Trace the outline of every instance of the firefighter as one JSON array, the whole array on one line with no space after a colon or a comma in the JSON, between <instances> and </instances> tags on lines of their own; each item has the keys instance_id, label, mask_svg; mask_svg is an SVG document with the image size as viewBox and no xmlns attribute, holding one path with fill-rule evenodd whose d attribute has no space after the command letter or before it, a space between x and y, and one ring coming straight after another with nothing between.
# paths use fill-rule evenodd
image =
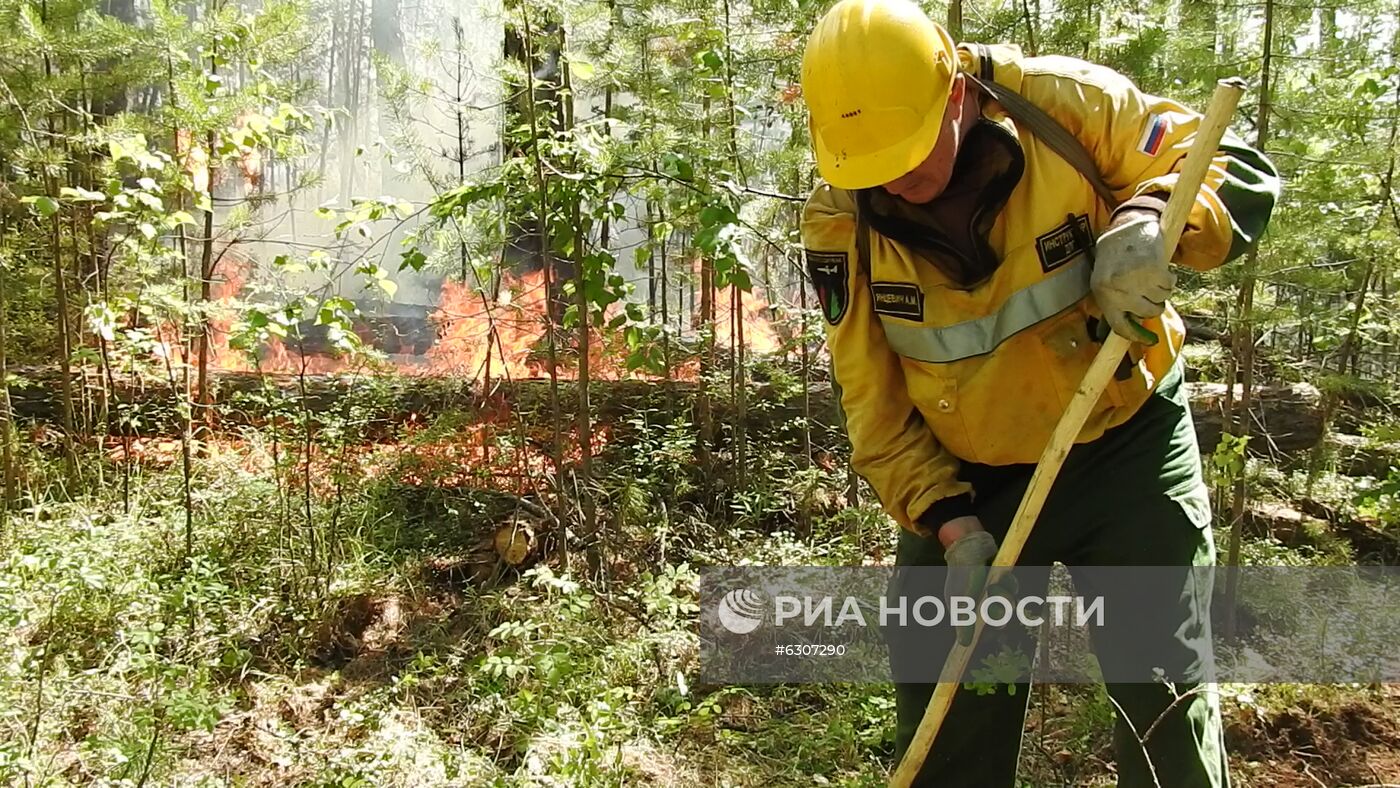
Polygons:
<instances>
[{"instance_id":1,"label":"firefighter","mask_svg":"<svg viewBox=\"0 0 1400 788\"><path fill-rule=\"evenodd\" d=\"M1063 56L1024 57L1015 46L959 44L908 0L840 0L819 22L806 45L801 80L821 182L807 201L801 225L807 271L817 293L856 468L899 526L898 566L949 566L947 593L982 591L958 586L985 576L1041 452L1109 329L1133 340L1132 349L1080 433L1021 557L1023 565L1183 567L1180 592L1136 599L1140 614L1095 634L1099 661L1149 656L1188 667L1209 661L1209 585L1188 569L1215 563L1209 504L1182 379L1183 321L1167 300L1176 282L1171 264L1205 272L1246 252L1262 234L1279 192L1277 172L1264 156L1228 133L1196 198L1173 261L1164 259L1160 217L1201 116L1172 100L1149 95L1112 69ZM1119 711L1114 738L1120 786L1227 786L1219 701L1208 685L1168 685L1146 678L1106 687ZM962 689L919 776L918 785L1012 786L1029 691L978 694ZM944 660L951 633L933 649L891 647L897 698L896 752L903 757L934 686L898 681L902 667ZM1089 154L1078 166L1049 132L990 96L997 85L1028 100Z\"/></svg>"}]
</instances>

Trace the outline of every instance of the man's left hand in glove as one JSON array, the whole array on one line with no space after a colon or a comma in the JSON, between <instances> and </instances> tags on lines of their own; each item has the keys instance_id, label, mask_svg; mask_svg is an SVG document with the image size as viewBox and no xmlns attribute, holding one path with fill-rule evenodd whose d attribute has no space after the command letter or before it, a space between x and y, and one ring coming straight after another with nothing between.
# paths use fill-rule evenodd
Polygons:
<instances>
[{"instance_id":1,"label":"man's left hand in glove","mask_svg":"<svg viewBox=\"0 0 1400 788\"><path fill-rule=\"evenodd\" d=\"M1124 216L1098 239L1095 249L1091 288L1109 326L1117 333L1132 341L1152 345L1158 341L1156 334L1141 326L1139 321L1161 315L1175 284L1175 276L1165 255L1164 241L1159 218L1151 212L1133 212Z\"/></svg>"}]
</instances>

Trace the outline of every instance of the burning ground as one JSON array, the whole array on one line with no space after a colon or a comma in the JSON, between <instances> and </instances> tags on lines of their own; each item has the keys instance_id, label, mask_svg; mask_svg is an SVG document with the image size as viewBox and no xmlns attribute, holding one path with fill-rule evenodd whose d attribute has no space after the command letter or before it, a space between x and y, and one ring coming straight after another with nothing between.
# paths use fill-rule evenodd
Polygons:
<instances>
[{"instance_id":1,"label":"burning ground","mask_svg":"<svg viewBox=\"0 0 1400 788\"><path fill-rule=\"evenodd\" d=\"M247 326L244 317L252 306L264 311L279 307L250 282L251 262L229 254L216 268L209 325L211 367L222 371L294 374L335 374L363 369L372 359L377 367L412 375L447 376L477 380L549 377L552 339L557 377L575 379L578 371L577 330L561 327L563 311L569 306L560 290L549 297L545 271L538 270L518 276L506 275L491 291L448 279L437 283L438 298L432 306L365 300L352 325L360 346L371 353L371 359L349 357L331 344L327 328L311 318L295 322L285 337L269 336L253 348L239 349L230 346ZM699 373L699 331L712 324L714 347L730 355L741 344L746 354L761 357L792 349L799 326L789 317L785 321L760 293L722 292L715 302L713 321L704 321L693 311L670 324L661 354L669 368L629 369L626 341L619 331L590 330L589 376L602 380L671 378L693 380ZM193 357L175 325L160 328L162 352L177 362ZM602 318L610 322L622 316L622 304L614 304Z\"/></svg>"}]
</instances>

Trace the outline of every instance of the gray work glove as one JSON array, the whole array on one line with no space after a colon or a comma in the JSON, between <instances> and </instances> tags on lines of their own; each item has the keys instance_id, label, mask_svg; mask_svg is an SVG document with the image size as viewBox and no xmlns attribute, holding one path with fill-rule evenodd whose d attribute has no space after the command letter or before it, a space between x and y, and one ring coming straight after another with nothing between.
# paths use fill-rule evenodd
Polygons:
<instances>
[{"instance_id":1,"label":"gray work glove","mask_svg":"<svg viewBox=\"0 0 1400 788\"><path fill-rule=\"evenodd\" d=\"M1152 345L1158 341L1156 334L1142 327L1137 321L1161 315L1175 284L1175 276L1166 257L1162 232L1158 218L1147 214L1139 214L1105 232L1097 241L1091 283L1093 293L1106 321L1115 332L1132 341Z\"/></svg>"},{"instance_id":2,"label":"gray work glove","mask_svg":"<svg viewBox=\"0 0 1400 788\"><path fill-rule=\"evenodd\" d=\"M981 600L991 564L996 556L998 546L995 538L986 530L976 530L964 534L947 547L944 556L948 572L945 582L945 598L956 596L965 596ZM986 589L988 593L1010 597L1015 595L1016 585L1014 577L1007 571L991 589ZM958 627L957 637L959 644L966 646L971 642L975 626Z\"/></svg>"}]
</instances>

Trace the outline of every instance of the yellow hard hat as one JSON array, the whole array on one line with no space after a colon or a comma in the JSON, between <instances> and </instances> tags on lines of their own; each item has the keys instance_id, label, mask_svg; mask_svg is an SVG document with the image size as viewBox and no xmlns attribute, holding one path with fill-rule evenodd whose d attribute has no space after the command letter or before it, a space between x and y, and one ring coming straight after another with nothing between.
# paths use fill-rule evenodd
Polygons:
<instances>
[{"instance_id":1,"label":"yellow hard hat","mask_svg":"<svg viewBox=\"0 0 1400 788\"><path fill-rule=\"evenodd\" d=\"M912 170L928 156L937 140L957 66L953 43L947 32L910 0L841 0L824 15L808 39L802 63L801 78L820 175L831 185L844 189L870 188L892 181Z\"/></svg>"}]
</instances>

